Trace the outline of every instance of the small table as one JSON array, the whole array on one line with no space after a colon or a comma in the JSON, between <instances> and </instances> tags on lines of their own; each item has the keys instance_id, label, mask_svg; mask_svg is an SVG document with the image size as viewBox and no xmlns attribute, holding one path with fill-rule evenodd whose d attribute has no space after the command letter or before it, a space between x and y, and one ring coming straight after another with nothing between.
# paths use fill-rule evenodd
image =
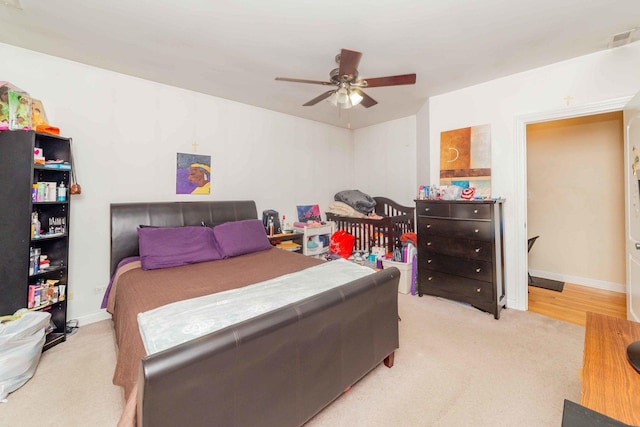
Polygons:
<instances>
[{"instance_id":1,"label":"small table","mask_svg":"<svg viewBox=\"0 0 640 427\"><path fill-rule=\"evenodd\" d=\"M303 241L304 234L299 232L292 232L290 233L285 233L277 234L272 236L268 236L270 243L274 246L293 252L302 253L302 249ZM297 248L294 244L298 245Z\"/></svg>"},{"instance_id":2,"label":"small table","mask_svg":"<svg viewBox=\"0 0 640 427\"><path fill-rule=\"evenodd\" d=\"M582 376L582 393L581 404L586 407L605 415L630 425L640 425L640 374L631 365L627 359L626 349L629 344L640 339L640 324L635 322L595 313L588 312L585 333L584 354Z\"/></svg>"}]
</instances>

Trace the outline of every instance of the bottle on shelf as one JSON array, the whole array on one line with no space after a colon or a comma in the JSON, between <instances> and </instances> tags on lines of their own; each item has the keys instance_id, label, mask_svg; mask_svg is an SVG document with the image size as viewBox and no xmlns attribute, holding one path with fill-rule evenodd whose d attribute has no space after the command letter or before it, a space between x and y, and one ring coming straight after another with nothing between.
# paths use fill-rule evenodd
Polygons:
<instances>
[{"instance_id":1,"label":"bottle on shelf","mask_svg":"<svg viewBox=\"0 0 640 427\"><path fill-rule=\"evenodd\" d=\"M32 216L32 222L31 227L32 225L31 234L31 238L34 239L40 238L40 234L41 224L39 220L38 219L38 213L33 211Z\"/></svg>"},{"instance_id":2,"label":"bottle on shelf","mask_svg":"<svg viewBox=\"0 0 640 427\"><path fill-rule=\"evenodd\" d=\"M58 188L57 195L57 201L66 201L67 190L63 181Z\"/></svg>"},{"instance_id":3,"label":"bottle on shelf","mask_svg":"<svg viewBox=\"0 0 640 427\"><path fill-rule=\"evenodd\" d=\"M29 270L29 274L30 276L38 273L39 263L38 261L37 263L37 256L34 248L30 246L30 255Z\"/></svg>"}]
</instances>

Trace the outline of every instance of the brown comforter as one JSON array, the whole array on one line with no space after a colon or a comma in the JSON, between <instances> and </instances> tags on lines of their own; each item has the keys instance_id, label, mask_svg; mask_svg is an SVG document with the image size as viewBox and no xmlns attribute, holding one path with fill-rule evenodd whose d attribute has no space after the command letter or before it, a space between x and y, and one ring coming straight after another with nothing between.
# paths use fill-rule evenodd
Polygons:
<instances>
[{"instance_id":1,"label":"brown comforter","mask_svg":"<svg viewBox=\"0 0 640 427\"><path fill-rule=\"evenodd\" d=\"M108 312L112 313L118 350L117 362L113 380L114 384L123 386L127 401L137 381L141 358L146 355L137 324L137 314L163 305L177 301L240 287L270 279L319 264L324 261L275 248L228 259L163 269L145 271L139 268L133 268L120 275L115 282L109 298Z\"/></svg>"}]
</instances>

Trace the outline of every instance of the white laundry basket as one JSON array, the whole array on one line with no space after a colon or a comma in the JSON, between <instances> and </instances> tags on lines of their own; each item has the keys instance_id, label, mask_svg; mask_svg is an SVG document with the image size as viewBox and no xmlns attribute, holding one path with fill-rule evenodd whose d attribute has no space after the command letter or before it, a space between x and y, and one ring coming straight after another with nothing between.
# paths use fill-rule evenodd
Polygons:
<instances>
[{"instance_id":1,"label":"white laundry basket","mask_svg":"<svg viewBox=\"0 0 640 427\"><path fill-rule=\"evenodd\" d=\"M51 313L35 311L27 311L15 320L0 324L0 401L6 401L7 395L24 385L34 374L38 365L45 341L45 329L49 324Z\"/></svg>"}]
</instances>

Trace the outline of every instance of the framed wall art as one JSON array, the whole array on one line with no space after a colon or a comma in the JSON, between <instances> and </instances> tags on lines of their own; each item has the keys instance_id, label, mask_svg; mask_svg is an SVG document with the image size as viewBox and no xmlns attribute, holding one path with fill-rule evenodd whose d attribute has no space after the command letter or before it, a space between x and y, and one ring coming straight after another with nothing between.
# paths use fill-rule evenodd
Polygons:
<instances>
[{"instance_id":1,"label":"framed wall art","mask_svg":"<svg viewBox=\"0 0 640 427\"><path fill-rule=\"evenodd\" d=\"M176 172L176 194L210 194L211 180L211 156L205 155L182 153L177 153Z\"/></svg>"},{"instance_id":2,"label":"framed wall art","mask_svg":"<svg viewBox=\"0 0 640 427\"><path fill-rule=\"evenodd\" d=\"M311 221L321 222L321 214L320 210L319 205L315 204L313 205L300 205L296 206L298 217L298 221L305 223Z\"/></svg>"},{"instance_id":3,"label":"framed wall art","mask_svg":"<svg viewBox=\"0 0 640 427\"><path fill-rule=\"evenodd\" d=\"M491 198L491 144L490 125L482 125L441 132L440 151L440 185L456 185L462 188L475 188L475 197Z\"/></svg>"}]
</instances>

